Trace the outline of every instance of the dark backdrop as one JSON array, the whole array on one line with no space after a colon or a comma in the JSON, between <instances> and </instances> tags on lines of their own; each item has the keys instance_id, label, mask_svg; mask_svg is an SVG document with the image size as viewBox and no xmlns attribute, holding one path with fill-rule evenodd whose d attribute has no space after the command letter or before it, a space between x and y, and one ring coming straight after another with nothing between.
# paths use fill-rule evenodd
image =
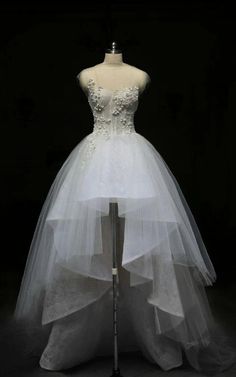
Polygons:
<instances>
[{"instance_id":1,"label":"dark backdrop","mask_svg":"<svg viewBox=\"0 0 236 377\"><path fill-rule=\"evenodd\" d=\"M76 76L82 69L103 62L106 47L115 39L122 49L124 61L148 72L153 82L141 99L135 118L136 130L150 141L164 158L179 183L196 220L218 276L217 284L222 284L224 288L234 285L236 271L234 262L236 234L235 167L235 146L236 54L236 25L234 12L222 2L181 1L97 2L89 1L79 2L37 2L2 2L0 12L0 73L1 179L1 217L3 224L1 255L1 276L4 307L12 311L21 279L34 229L46 195L60 167L71 151L83 137L92 131L92 116L86 97L76 82Z\"/></svg>"}]
</instances>

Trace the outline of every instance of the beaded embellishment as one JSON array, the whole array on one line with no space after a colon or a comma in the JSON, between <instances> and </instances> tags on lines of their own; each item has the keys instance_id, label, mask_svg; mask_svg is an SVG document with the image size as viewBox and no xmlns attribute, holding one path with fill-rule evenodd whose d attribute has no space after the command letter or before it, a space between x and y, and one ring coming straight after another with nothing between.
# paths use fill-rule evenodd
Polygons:
<instances>
[{"instance_id":1,"label":"beaded embellishment","mask_svg":"<svg viewBox=\"0 0 236 377\"><path fill-rule=\"evenodd\" d=\"M104 109L104 105L102 105L100 100L101 98L101 90L106 90L112 93L112 98L115 104L113 111L112 110L112 115L119 115L125 107L129 107L138 100L139 92L139 87L135 85L136 86L130 86L115 90L114 91L106 89L101 86L96 86L94 79L90 78L87 85L89 93L89 99L92 102L94 110L100 112Z\"/></svg>"},{"instance_id":2,"label":"beaded embellishment","mask_svg":"<svg viewBox=\"0 0 236 377\"><path fill-rule=\"evenodd\" d=\"M115 93L115 97L114 95L113 99L115 103L115 107L112 112L113 115L119 115L125 107L132 105L132 104L138 100L138 98L139 88L136 86L132 87L129 87L118 90L113 93Z\"/></svg>"},{"instance_id":3,"label":"beaded embellishment","mask_svg":"<svg viewBox=\"0 0 236 377\"><path fill-rule=\"evenodd\" d=\"M100 102L101 94L102 87L98 86L96 89L98 90L95 90L95 83L93 79L89 79L87 86L89 91L89 97L93 105L93 109L98 112L100 112L103 110L104 106L103 104L102 106Z\"/></svg>"},{"instance_id":4,"label":"beaded embellishment","mask_svg":"<svg viewBox=\"0 0 236 377\"><path fill-rule=\"evenodd\" d=\"M97 136L102 136L106 140L110 138L113 130L118 134L129 134L136 131L135 130L133 122L133 117L136 107L134 107L138 101L139 94L139 90L138 86L132 86L119 89L113 91L102 87L103 86L97 86L94 79L90 78L87 84L88 92L88 101L90 104L93 112L94 122L94 127L92 133L87 136L88 144L84 159L80 164L84 167L85 162L95 149L98 140ZM102 89L111 93L111 101L105 106L103 102ZM105 116L104 110L107 109L110 116ZM110 106L110 113L109 111Z\"/></svg>"}]
</instances>

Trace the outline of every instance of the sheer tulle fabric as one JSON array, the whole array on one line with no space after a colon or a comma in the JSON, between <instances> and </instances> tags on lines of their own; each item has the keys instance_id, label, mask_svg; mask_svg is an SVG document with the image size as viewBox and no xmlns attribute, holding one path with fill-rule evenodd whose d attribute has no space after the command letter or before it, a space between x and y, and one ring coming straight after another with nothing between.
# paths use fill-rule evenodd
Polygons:
<instances>
[{"instance_id":1,"label":"sheer tulle fabric","mask_svg":"<svg viewBox=\"0 0 236 377\"><path fill-rule=\"evenodd\" d=\"M154 314L156 335L163 335L182 346L188 354L189 359L196 369L201 369L199 349L208 347L214 354L219 353L219 362L222 368L231 363L233 356L229 353L225 360L213 339L211 330L214 323L203 286L211 285L216 280L216 274L194 219L178 184L165 162L155 148L141 135L135 132L128 135L117 135L108 141L101 135L96 138L96 147L91 150L90 135L86 136L72 151L58 173L51 187L40 214L32 242L16 306L15 318L23 318L36 319L44 325L63 318L99 301L112 286L112 274L111 231L109 219L109 203L115 200L118 204L118 216L124 219L124 237L122 259L122 267L130 273L130 288L135 287L141 291ZM62 271L71 271L71 277L68 281L64 279ZM133 312L133 323L137 320ZM65 300L69 293L70 300Z\"/></svg>"}]
</instances>

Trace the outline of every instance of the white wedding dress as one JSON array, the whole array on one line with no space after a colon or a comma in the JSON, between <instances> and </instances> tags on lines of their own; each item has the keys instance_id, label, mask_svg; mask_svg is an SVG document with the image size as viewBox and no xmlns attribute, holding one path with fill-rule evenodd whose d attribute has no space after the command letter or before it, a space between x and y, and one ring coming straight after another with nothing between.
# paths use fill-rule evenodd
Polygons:
<instances>
[{"instance_id":1,"label":"white wedding dress","mask_svg":"<svg viewBox=\"0 0 236 377\"><path fill-rule=\"evenodd\" d=\"M28 327L31 322L50 327L50 336L39 362L42 369L59 370L75 366L96 356L113 354L112 299L112 246L109 202L118 202L118 228L119 294L118 301L119 351L141 350L145 357L165 370L180 366L183 362L183 351L192 366L198 370L219 371L229 367L235 360L235 353L225 352L216 339L216 330L204 287L213 283L217 277L194 219L178 184L165 162L151 143L134 129L134 116L139 100L139 88L135 85L114 91L98 86L95 79L91 78L88 84L88 101L94 116L93 131L80 141L67 158L54 180L40 214L31 245L14 313L14 319L26 319Z\"/></svg>"}]
</instances>

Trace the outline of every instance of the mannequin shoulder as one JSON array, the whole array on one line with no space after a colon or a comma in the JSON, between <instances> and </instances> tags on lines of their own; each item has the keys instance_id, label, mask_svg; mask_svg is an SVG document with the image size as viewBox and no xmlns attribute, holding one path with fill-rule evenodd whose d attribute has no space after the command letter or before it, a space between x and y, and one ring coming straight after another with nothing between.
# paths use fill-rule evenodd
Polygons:
<instances>
[{"instance_id":1,"label":"mannequin shoulder","mask_svg":"<svg viewBox=\"0 0 236 377\"><path fill-rule=\"evenodd\" d=\"M132 73L135 77L135 80L139 88L141 93L148 87L151 82L151 79L149 75L146 71L142 70L141 69L134 66L130 66Z\"/></svg>"},{"instance_id":2,"label":"mannequin shoulder","mask_svg":"<svg viewBox=\"0 0 236 377\"><path fill-rule=\"evenodd\" d=\"M87 85L89 80L92 76L92 71L93 71L92 67L87 68L83 69L77 74L76 79L78 83L84 92L87 93Z\"/></svg>"},{"instance_id":3,"label":"mannequin shoulder","mask_svg":"<svg viewBox=\"0 0 236 377\"><path fill-rule=\"evenodd\" d=\"M138 79L138 85L140 89L141 93L150 85L151 81L151 79L148 73L147 72L140 69L139 68L137 77Z\"/></svg>"}]
</instances>

